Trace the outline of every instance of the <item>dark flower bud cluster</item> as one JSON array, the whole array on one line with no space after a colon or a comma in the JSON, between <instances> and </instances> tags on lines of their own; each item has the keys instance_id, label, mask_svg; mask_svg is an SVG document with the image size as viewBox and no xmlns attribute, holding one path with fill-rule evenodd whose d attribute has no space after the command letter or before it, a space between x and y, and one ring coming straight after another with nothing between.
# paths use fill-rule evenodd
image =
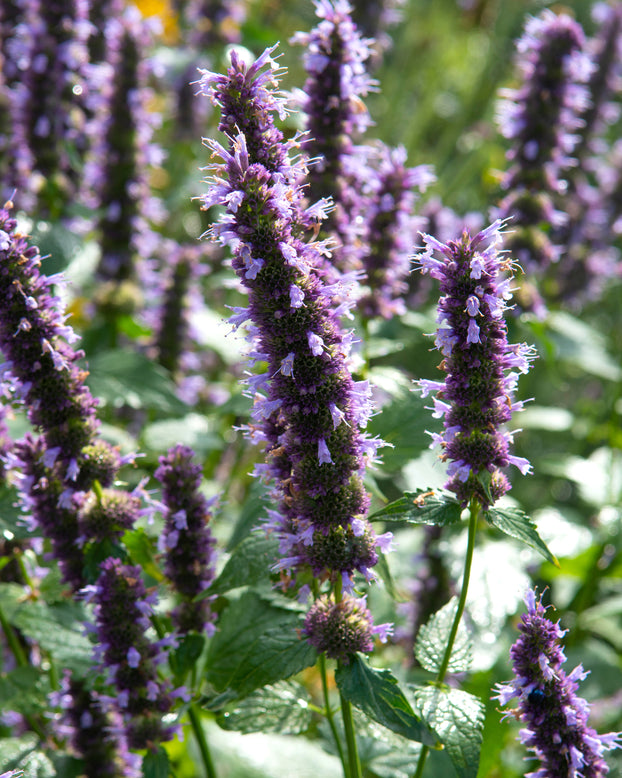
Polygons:
<instances>
[{"instance_id":1,"label":"dark flower bud cluster","mask_svg":"<svg viewBox=\"0 0 622 778\"><path fill-rule=\"evenodd\" d=\"M165 573L182 600L172 613L172 620L180 633L191 631L212 633L214 616L211 612L208 597L195 602L195 598L209 588L215 573L215 541L208 526L211 516L211 504L199 490L202 476L201 467L193 462L194 452L186 446L178 445L161 457L154 477L162 483L162 500L166 509L166 522L162 540L162 549L165 554Z\"/></svg>"},{"instance_id":2,"label":"dark flower bud cluster","mask_svg":"<svg viewBox=\"0 0 622 778\"><path fill-rule=\"evenodd\" d=\"M555 195L566 190L565 171L577 164L573 154L580 138L578 131L584 122L580 117L590 103L586 82L592 70L592 63L584 50L585 37L581 26L567 15L546 10L538 16L528 19L523 38L518 42L518 67L522 84L516 90L504 90L499 109L499 123L502 133L512 143L508 157L512 164L502 183L508 193L499 206L499 217L512 218L516 231L507 246L527 273L537 272L560 259L559 247L552 242L543 225L559 227L567 217L555 208ZM535 287L520 305L541 313L544 308Z\"/></svg>"},{"instance_id":3,"label":"dark flower bud cluster","mask_svg":"<svg viewBox=\"0 0 622 778\"><path fill-rule=\"evenodd\" d=\"M94 630L97 640L95 648L96 658L107 680L116 690L114 700L122 714L130 748L137 749L148 748L173 736L175 729L163 723L162 717L171 710L175 697L184 694L183 690L170 691L167 683L158 677L157 667L165 660L164 644L149 639L150 621L156 597L154 593L148 595L142 580L140 567L123 565L119 559L110 557L101 564L101 573L96 584L85 589L87 600L94 604L95 625Z\"/></svg>"},{"instance_id":4,"label":"dark flower bud cluster","mask_svg":"<svg viewBox=\"0 0 622 778\"><path fill-rule=\"evenodd\" d=\"M274 568L283 572L285 585L291 584L288 574L311 570L312 574L350 592L353 574L357 570L371 580L379 546L387 547L391 536L377 537L364 517L369 500L362 483L363 468L374 456L380 441L370 439L362 432L371 409L368 383L353 381L348 368L350 336L341 329L338 316L346 307L346 282L324 285L317 272L326 243L306 243L300 239L301 205L300 182L305 171L301 161L291 163L287 154L296 141L287 143L266 115L278 108L277 98L264 87L270 78L263 68L271 65L270 49L247 69L237 61L226 76L204 75L204 84L223 111L222 127L230 127L229 118L247 110L246 125L252 134L249 143L242 132L230 137L229 150L212 140L206 143L223 162L212 167L211 189L203 199L204 206L221 205L226 211L213 229L214 235L234 248L233 267L248 293L249 308L234 310L233 325L251 320L252 362L267 365L267 372L250 375L249 384L254 400L250 432L254 441L264 444L267 462L256 469L272 483L279 510L270 510L268 528L280 537L282 558ZM257 104L257 117L250 115Z\"/></svg>"},{"instance_id":5,"label":"dark flower bud cluster","mask_svg":"<svg viewBox=\"0 0 622 778\"><path fill-rule=\"evenodd\" d=\"M392 631L391 624L373 626L372 615L367 607L365 598L357 598L347 595L339 601L328 595L323 595L315 600L305 618L302 633L319 652L324 652L330 658L347 665L355 652L368 653L373 650L373 638L376 634L384 643Z\"/></svg>"},{"instance_id":6,"label":"dark flower bud cluster","mask_svg":"<svg viewBox=\"0 0 622 778\"><path fill-rule=\"evenodd\" d=\"M81 529L81 543L91 539L97 542L119 539L125 531L132 528L141 509L141 500L137 496L122 490L111 488L104 488L88 493L81 502L79 510L79 522Z\"/></svg>"},{"instance_id":7,"label":"dark flower bud cluster","mask_svg":"<svg viewBox=\"0 0 622 778\"><path fill-rule=\"evenodd\" d=\"M508 684L497 684L495 698L505 705L514 698L518 704L516 711L509 711L505 716L516 715L525 727L520 732L520 739L540 762L539 769L528 774L534 778L553 778L562 777L601 778L609 773L609 769L603 757L604 751L622 747L622 733L609 733L601 736L588 724L589 704L576 694L580 683L588 674L580 664L567 675L562 666L566 660L560 641L566 632L546 617L546 611L534 591L529 590L525 597L527 612L523 614L518 628L521 634L510 650L515 678Z\"/></svg>"},{"instance_id":8,"label":"dark flower bud cluster","mask_svg":"<svg viewBox=\"0 0 622 778\"><path fill-rule=\"evenodd\" d=\"M512 435L503 427L524 404L513 397L519 374L528 372L532 349L525 344L511 345L507 343L507 329L503 316L507 300L511 298L511 261L496 248L501 240L502 222L498 221L473 237L465 232L460 240L443 243L428 235L423 235L427 249L414 259L421 270L439 281L441 297L438 308L436 346L444 356L440 367L447 374L444 382L423 380L418 382L424 397L434 390L434 417L443 418L444 433L433 435L433 444L442 447L441 460L449 460L448 473L451 477L446 487L455 493L464 507L474 497L485 509L510 489L510 484L501 469L513 464L526 474L530 469L529 461L510 454ZM490 477L489 489L482 482L482 477Z\"/></svg>"},{"instance_id":9,"label":"dark flower bud cluster","mask_svg":"<svg viewBox=\"0 0 622 778\"><path fill-rule=\"evenodd\" d=\"M62 709L62 716L56 727L57 734L68 739L74 752L82 761L84 775L106 778L140 778L142 775L140 755L129 752L119 712L110 708L98 693L89 689L85 681L68 673L62 678L60 691L51 694L51 703Z\"/></svg>"}]
</instances>

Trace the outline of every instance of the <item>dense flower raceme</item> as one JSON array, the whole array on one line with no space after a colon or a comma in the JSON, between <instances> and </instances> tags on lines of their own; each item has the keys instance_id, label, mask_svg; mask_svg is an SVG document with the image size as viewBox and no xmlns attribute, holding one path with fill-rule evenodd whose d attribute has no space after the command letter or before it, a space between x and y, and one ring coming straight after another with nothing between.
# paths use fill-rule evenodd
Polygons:
<instances>
[{"instance_id":1,"label":"dense flower raceme","mask_svg":"<svg viewBox=\"0 0 622 778\"><path fill-rule=\"evenodd\" d=\"M84 124L84 67L87 60L86 40L88 33L88 0L53 0L34 0L25 5L25 23L16 34L16 41L20 39L25 66L18 83L12 89L12 105L14 112L15 152L18 158L16 187L19 205L25 207L38 203L39 214L58 212L60 200L66 201L75 190L76 182L75 170L68 149L72 149L75 156L83 146ZM51 186L50 196L44 191Z\"/></svg>"},{"instance_id":2,"label":"dense flower raceme","mask_svg":"<svg viewBox=\"0 0 622 778\"><path fill-rule=\"evenodd\" d=\"M149 640L150 618L156 598L155 593L148 594L142 581L140 567L121 564L119 559L110 557L101 564L101 572L96 584L85 588L85 598L94 604L96 645L96 658L107 682L116 688L115 696L110 701L117 705L123 716L130 748L139 749L148 747L173 736L174 728L163 723L162 716L170 711L176 696L184 696L184 689L171 691L167 682L158 677L157 668L165 659L165 643Z\"/></svg>"},{"instance_id":3,"label":"dense flower raceme","mask_svg":"<svg viewBox=\"0 0 622 778\"><path fill-rule=\"evenodd\" d=\"M503 315L507 300L511 298L511 261L498 250L503 222L497 221L472 238L466 231L460 240L443 243L425 234L426 251L414 258L420 269L439 281L441 297L438 308L436 345L443 355L441 367L447 374L444 382L423 380L418 382L424 396L436 391L433 416L444 419L444 433L433 435L433 443L442 446L441 460L449 460L447 488L454 492L464 506L474 497L485 508L509 490L510 483L500 469L514 463L524 474L530 471L528 460L510 454L511 433L503 428L515 411L522 409L523 403L512 399L519 374L527 372L533 349L524 344L508 345ZM488 490L482 483L483 474L489 474L491 478Z\"/></svg>"},{"instance_id":4,"label":"dense flower raceme","mask_svg":"<svg viewBox=\"0 0 622 778\"><path fill-rule=\"evenodd\" d=\"M208 501L199 490L201 479L201 467L193 462L194 452L186 446L178 445L161 457L155 475L162 485L162 500L166 510L166 521L162 541L162 549L165 553L165 572L174 589L182 598L181 604L175 608L172 615L173 621L179 632L183 633L192 630L211 634L214 630L212 615L207 597L194 603L195 598L208 588L215 574L215 541L208 525L211 517L212 501Z\"/></svg>"},{"instance_id":5,"label":"dense flower raceme","mask_svg":"<svg viewBox=\"0 0 622 778\"><path fill-rule=\"evenodd\" d=\"M75 754L83 760L85 776L99 775L103 778L140 778L142 775L140 755L129 752L120 714L117 710L111 709L98 693L89 689L85 681L66 673L63 677L60 690L51 695L51 703L63 711L56 727L56 735L68 739Z\"/></svg>"},{"instance_id":6,"label":"dense flower raceme","mask_svg":"<svg viewBox=\"0 0 622 778\"><path fill-rule=\"evenodd\" d=\"M280 511L272 511L269 527L280 535L283 557L276 568L297 572L310 569L316 577L326 576L350 590L355 569L369 579L377 559L376 546L390 542L390 537L377 538L363 517L369 502L360 478L367 461L374 458L379 443L362 433L371 409L367 382L354 383L347 366L351 336L341 329L338 317L344 306L334 304L335 293L343 301L346 283L326 287L315 272L324 243L304 244L296 235L300 222L300 162L294 167L282 152L290 149L268 123L266 135L252 135L252 154L243 133L231 138L229 151L213 140L206 143L223 162L212 167L211 189L203 199L204 207L223 205L226 211L213 229L214 235L234 249L233 266L249 295L249 308L236 310L232 320L236 326L250 319L254 363L267 363L267 373L251 375L248 383L255 398L251 431L255 440L264 444L268 462L257 470L272 480ZM250 98L240 90L250 113L267 83L254 64ZM221 77L215 77L219 92L232 96ZM276 107L271 96L267 107L259 105L260 116ZM247 123L253 131L259 124L251 116ZM237 84L245 80L230 71ZM271 168L252 160L265 159ZM241 109L233 106L230 116Z\"/></svg>"},{"instance_id":7,"label":"dense flower raceme","mask_svg":"<svg viewBox=\"0 0 622 778\"><path fill-rule=\"evenodd\" d=\"M61 300L54 294L53 287L63 283L59 276L47 277L41 273L41 258L36 248L29 245L27 237L20 231L6 206L0 213L0 348L7 362L1 367L4 396L24 403L30 423L42 434L37 440L30 435L17 442L9 458L26 507L45 536L51 540L54 553L59 560L65 581L77 589L84 584L82 573L83 561L79 540L84 531L80 529L77 510L81 494L87 492L96 480L104 487L109 487L123 461L115 449L97 438L96 402L85 383L87 372L78 365L83 353L70 346L77 339L71 327L66 324Z\"/></svg>"},{"instance_id":8,"label":"dense flower raceme","mask_svg":"<svg viewBox=\"0 0 622 778\"><path fill-rule=\"evenodd\" d=\"M578 685L588 674L580 664L567 675L562 666L566 660L560 640L567 632L546 617L546 610L531 589L525 596L527 612L523 614L519 628L521 634L510 650L515 677L511 683L497 685L496 698L504 705L514 698L518 703L516 714L525 727L520 733L521 740L540 762L540 767L527 775L532 778L601 778L610 772L603 758L604 751L622 746L622 733L599 734L588 724L589 704L577 695Z\"/></svg>"},{"instance_id":9,"label":"dense flower raceme","mask_svg":"<svg viewBox=\"0 0 622 778\"><path fill-rule=\"evenodd\" d=\"M367 225L366 244L361 253L362 265L366 276L365 287L367 291L357 300L357 306L363 317L368 319L380 316L387 319L398 313L406 312L404 297L408 290L407 278L410 271L410 257L417 233L424 220L413 215L413 208L416 197L415 190L423 192L434 179L430 167L425 165L411 168L406 168L406 150L402 147L391 149L383 145L376 149L378 158L377 168L372 176L365 218Z\"/></svg>"},{"instance_id":10,"label":"dense flower raceme","mask_svg":"<svg viewBox=\"0 0 622 778\"><path fill-rule=\"evenodd\" d=\"M352 6L345 0L316 0L315 5L320 22L310 33L298 32L291 41L305 46L304 62L308 75L301 100L308 137L302 145L309 161L308 194L311 202L331 197L336 207L323 226L325 231L334 234L340 243L332 260L341 271L360 268L359 246L363 246L365 198L361 190L369 176L367 162L368 152L365 147L354 147L353 138L364 133L371 122L368 112L361 99L376 85L364 68L371 54L371 41L362 38L351 18Z\"/></svg>"},{"instance_id":11,"label":"dense flower raceme","mask_svg":"<svg viewBox=\"0 0 622 778\"><path fill-rule=\"evenodd\" d=\"M156 112L147 110L147 103L152 94L148 87L149 65L144 53L152 39L153 25L142 18L135 8L127 8L121 16L109 20L106 27L107 59L93 70L92 80L98 79L97 101L93 103L94 115L89 124L89 135L94 141L85 166L84 179L85 185L84 200L100 214L96 228L101 251L98 273L100 279L119 283L135 277L137 257L150 257L158 242L150 227L150 221L157 222L162 218L160 204L151 194L148 179L149 168L162 162L163 153L151 140L159 116Z\"/></svg>"},{"instance_id":12,"label":"dense flower raceme","mask_svg":"<svg viewBox=\"0 0 622 778\"><path fill-rule=\"evenodd\" d=\"M505 90L499 106L499 123L502 134L512 142L508 157L512 164L503 181L503 188L509 192L500 204L498 215L502 218L513 217L516 231L507 245L526 273L533 273L559 260L560 250L541 227L544 223L558 228L566 217L554 206L554 195L565 190L564 172L577 163L572 153L579 140L580 114L586 109L589 99L586 84L592 69L591 61L584 50L585 38L581 26L567 15L545 10L541 15L528 20L523 37L518 43L518 68L522 86L515 90ZM520 305L541 314L545 308L535 286L522 284Z\"/></svg>"}]
</instances>

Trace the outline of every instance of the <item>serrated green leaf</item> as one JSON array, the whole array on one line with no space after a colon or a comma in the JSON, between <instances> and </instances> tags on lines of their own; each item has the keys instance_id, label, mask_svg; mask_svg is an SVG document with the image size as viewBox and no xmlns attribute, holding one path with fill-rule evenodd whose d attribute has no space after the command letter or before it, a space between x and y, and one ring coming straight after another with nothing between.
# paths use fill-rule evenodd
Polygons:
<instances>
[{"instance_id":1,"label":"serrated green leaf","mask_svg":"<svg viewBox=\"0 0 622 778\"><path fill-rule=\"evenodd\" d=\"M415 655L420 664L430 672L437 673L441 667L458 606L458 598L454 597L431 617L426 624L422 626L418 634L415 646ZM458 628L447 670L453 673L467 671L470 667L472 655L472 641L462 621Z\"/></svg>"},{"instance_id":2,"label":"serrated green leaf","mask_svg":"<svg viewBox=\"0 0 622 778\"><path fill-rule=\"evenodd\" d=\"M219 620L218 629L210 644L207 662L207 680L218 693L230 687L241 697L263 686L288 678L316 662L317 652L305 641L300 639L297 630L301 626L300 614L265 601L252 591L248 591L224 611Z\"/></svg>"},{"instance_id":3,"label":"serrated green leaf","mask_svg":"<svg viewBox=\"0 0 622 778\"><path fill-rule=\"evenodd\" d=\"M239 516L235 522L235 526L230 539L227 544L226 550L230 552L239 545L244 538L257 526L262 517L266 516L266 509L270 503L266 493L267 491L266 486L258 480L255 480L250 489L248 494L245 499Z\"/></svg>"},{"instance_id":4,"label":"serrated green leaf","mask_svg":"<svg viewBox=\"0 0 622 778\"><path fill-rule=\"evenodd\" d=\"M168 778L169 774L169 761L167 752L160 746L155 752L148 750L143 759L142 768L144 778Z\"/></svg>"},{"instance_id":5,"label":"serrated green leaf","mask_svg":"<svg viewBox=\"0 0 622 778\"><path fill-rule=\"evenodd\" d=\"M474 696L464 691L447 687L425 686L413 690L416 705L426 723L437 733L450 758L458 778L476 778L478 770L485 710L484 705Z\"/></svg>"},{"instance_id":6,"label":"serrated green leaf","mask_svg":"<svg viewBox=\"0 0 622 778\"><path fill-rule=\"evenodd\" d=\"M217 722L221 728L244 733L257 732L270 732L293 735L306 731L313 717L306 700L307 694L304 688L299 684L284 681L254 692L238 703L232 710L219 714Z\"/></svg>"},{"instance_id":7,"label":"serrated green leaf","mask_svg":"<svg viewBox=\"0 0 622 778\"><path fill-rule=\"evenodd\" d=\"M0 489L0 536L8 540L21 540L32 536L23 522L24 514L18 502L18 492L13 488L7 485L3 485Z\"/></svg>"},{"instance_id":8,"label":"serrated green leaf","mask_svg":"<svg viewBox=\"0 0 622 778\"><path fill-rule=\"evenodd\" d=\"M359 656L355 655L349 664L340 666L335 673L335 679L343 697L375 721L410 740L433 746L437 743L437 738L420 719L415 713L398 685L397 679L387 670L378 670L373 668Z\"/></svg>"},{"instance_id":9,"label":"serrated green leaf","mask_svg":"<svg viewBox=\"0 0 622 778\"><path fill-rule=\"evenodd\" d=\"M260 580L268 580L270 567L277 558L278 554L278 539L272 536L268 536L261 532L254 532L244 538L241 542L233 551L224 568L203 596L210 596L214 594L221 594L238 587L257 584Z\"/></svg>"},{"instance_id":10,"label":"serrated green leaf","mask_svg":"<svg viewBox=\"0 0 622 778\"><path fill-rule=\"evenodd\" d=\"M13 710L24 715L28 715L41 709L42 704L40 690L37 689L42 674L36 668L29 666L15 668L11 672L0 675L0 707L4 710Z\"/></svg>"},{"instance_id":11,"label":"serrated green leaf","mask_svg":"<svg viewBox=\"0 0 622 778\"><path fill-rule=\"evenodd\" d=\"M177 397L175 385L166 371L140 352L123 349L114 349L97 354L89 360L89 376L87 380L93 395L101 399L102 404L117 407L125 405L138 409L149 408L168 413L181 415L187 411L187 405Z\"/></svg>"},{"instance_id":12,"label":"serrated green leaf","mask_svg":"<svg viewBox=\"0 0 622 778\"><path fill-rule=\"evenodd\" d=\"M538 534L536 526L524 512L516 508L499 508L493 507L483 513L488 522L509 536L519 540L538 551L541 555L559 568L559 563Z\"/></svg>"},{"instance_id":13,"label":"serrated green leaf","mask_svg":"<svg viewBox=\"0 0 622 778\"><path fill-rule=\"evenodd\" d=\"M12 622L25 636L38 643L40 647L51 654L61 666L82 672L88 671L92 665L92 645L85 635L83 625L84 615L80 608L71 603L63 603L48 605L42 601L25 601L18 607L13 615Z\"/></svg>"},{"instance_id":14,"label":"serrated green leaf","mask_svg":"<svg viewBox=\"0 0 622 778\"><path fill-rule=\"evenodd\" d=\"M369 516L370 521L376 520L388 523L409 523L445 526L459 522L461 518L462 510L456 499L448 493L431 489L418 489L412 492L405 492L402 497Z\"/></svg>"}]
</instances>

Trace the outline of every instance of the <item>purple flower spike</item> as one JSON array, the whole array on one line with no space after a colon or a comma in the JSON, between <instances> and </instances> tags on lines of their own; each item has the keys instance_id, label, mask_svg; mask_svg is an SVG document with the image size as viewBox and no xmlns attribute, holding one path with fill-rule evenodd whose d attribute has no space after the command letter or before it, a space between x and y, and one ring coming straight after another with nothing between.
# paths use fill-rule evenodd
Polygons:
<instances>
[{"instance_id":1,"label":"purple flower spike","mask_svg":"<svg viewBox=\"0 0 622 778\"><path fill-rule=\"evenodd\" d=\"M108 681L116 687L118 705L122 712L127 732L129 746L134 749L144 748L173 736L173 730L162 723L162 716L170 711L174 697L157 675L157 668L164 658L162 647L150 640L148 634L154 596L148 596L141 578L141 568L123 565L118 559L108 558L101 565L101 574L88 596L95 604L96 633L98 642L97 653L100 665L106 672Z\"/></svg>"},{"instance_id":2,"label":"purple flower spike","mask_svg":"<svg viewBox=\"0 0 622 778\"><path fill-rule=\"evenodd\" d=\"M371 40L362 38L351 18L352 6L345 0L315 0L316 13L321 22L309 33L299 32L291 40L305 47L304 62L308 75L304 88L302 108L306 115L307 138L302 145L309 160L308 193L311 202L332 197L335 207L324 226L325 231L337 237L339 246L333 256L333 264L341 271L359 269L361 260L356 246L361 246L365 230L363 211L366 201L361 192L370 175L367 163L370 149L355 147L352 139L363 134L372 121L362 100L376 85L368 75L365 65L372 53Z\"/></svg>"},{"instance_id":3,"label":"purple flower spike","mask_svg":"<svg viewBox=\"0 0 622 778\"><path fill-rule=\"evenodd\" d=\"M367 607L365 598L358 599L348 595L338 602L329 596L323 595L314 602L306 616L302 633L319 652L325 652L328 657L348 664L355 652L370 653L373 648L375 634L384 643L392 631L391 625L385 624L373 627L371 614Z\"/></svg>"},{"instance_id":4,"label":"purple flower spike","mask_svg":"<svg viewBox=\"0 0 622 778\"><path fill-rule=\"evenodd\" d=\"M67 674L62 678L60 691L53 693L51 701L63 710L63 715L57 727L57 733L68 738L74 751L83 761L85 775L97 775L103 778L140 778L142 775L140 755L129 752L120 715L116 710L112 709L98 693L87 688L86 683Z\"/></svg>"},{"instance_id":5,"label":"purple flower spike","mask_svg":"<svg viewBox=\"0 0 622 778\"><path fill-rule=\"evenodd\" d=\"M449 461L448 472L451 477L446 487L455 493L464 507L474 497L486 508L509 490L510 484L500 470L513 463L524 473L530 470L529 462L510 454L511 434L502 429L515 411L522 409L522 403L514 401L513 396L519 373L527 373L533 352L526 344L508 345L503 315L507 300L511 298L511 277L506 275L511 269L511 261L498 251L503 223L498 221L472 238L465 232L460 240L443 244L431 236L423 235L428 250L414 258L420 269L440 282L441 297L438 310L436 344L444 358L440 366L447 374L444 384L426 381L419 382L423 397L435 389L434 417L444 419L444 433L432 437L443 449L441 460ZM491 481L488 491L477 476L490 473Z\"/></svg>"},{"instance_id":6,"label":"purple flower spike","mask_svg":"<svg viewBox=\"0 0 622 778\"><path fill-rule=\"evenodd\" d=\"M298 168L291 163L278 136L271 132L252 136L252 148L242 133L230 139L229 151L213 141L207 143L223 163L213 167L212 185L204 199L205 206L222 205L226 211L212 233L234 247L233 267L249 295L249 308L235 313L235 323L251 319L252 352L269 366L266 375L252 375L249 382L254 399L252 436L264 444L268 462L258 470L273 482L280 507L268 526L279 534L283 558L277 569L294 571L310 566L315 574L348 581L356 569L368 578L377 558L375 550L378 541L370 527L360 528L357 523L367 510L369 499L362 485L362 474L379 444L362 433L371 410L367 383L354 383L348 368L351 337L341 329L338 312L348 293L346 280L327 287L316 273L325 245L300 241L300 193ZM270 76L272 80L270 50L243 73L233 66L226 77L209 77L222 97L227 96L227 116L248 110L247 125L254 132L259 125L270 127L265 115L279 107L271 94L260 106ZM236 83L238 97L243 103L234 102Z\"/></svg>"},{"instance_id":7,"label":"purple flower spike","mask_svg":"<svg viewBox=\"0 0 622 778\"><path fill-rule=\"evenodd\" d=\"M367 212L365 216L368 224L367 247L361 254L369 291L358 300L357 307L364 318L382 317L388 319L407 310L403 298L408 289L406 279L410 271L410 259L418 228L423 220L413 216L413 209L416 197L415 188L423 192L434 179L430 167L424 165L413 168L405 168L406 152L403 146L393 149L382 146L378 151L379 163Z\"/></svg>"},{"instance_id":8,"label":"purple flower spike","mask_svg":"<svg viewBox=\"0 0 622 778\"><path fill-rule=\"evenodd\" d=\"M560 641L566 632L546 617L546 610L531 589L525 596L527 609L518 627L521 634L510 650L515 678L508 684L497 684L495 699L506 705L512 698L518 701L517 711L506 712L506 716L515 715L526 727L520 731L520 741L529 748L540 762L540 768L528 774L532 778L601 778L609 773L609 769L603 758L604 751L622 747L622 733L599 734L588 725L589 704L576 694L579 684L588 674L580 665L567 675L562 666L566 660Z\"/></svg>"},{"instance_id":9,"label":"purple flower spike","mask_svg":"<svg viewBox=\"0 0 622 778\"><path fill-rule=\"evenodd\" d=\"M513 143L507 157L512 164L502 184L508 193L499 206L499 216L504 219L511 218L517 230L508 243L509 249L527 273L539 272L559 259L561 251L542 228L543 224L558 228L567 217L555 208L556 197L567 189L567 171L576 165L575 149L580 139L579 130L583 123L581 115L590 103L586 83L592 71L592 63L584 50L585 38L581 26L567 15L545 10L537 17L528 19L523 38L518 42L518 67L522 84L517 90L503 90L498 117L501 133ZM537 291L528 284L523 284L520 295L520 306L543 315L544 307Z\"/></svg>"},{"instance_id":10,"label":"purple flower spike","mask_svg":"<svg viewBox=\"0 0 622 778\"><path fill-rule=\"evenodd\" d=\"M191 630L212 632L214 616L211 612L207 598L194 602L194 598L206 590L215 576L215 541L208 526L211 516L211 505L199 491L202 474L201 467L193 462L194 452L186 446L178 445L161 457L155 475L162 485L162 499L167 509L165 530L163 536L163 545L166 556L165 573L184 601L173 611L173 621L181 633Z\"/></svg>"}]
</instances>

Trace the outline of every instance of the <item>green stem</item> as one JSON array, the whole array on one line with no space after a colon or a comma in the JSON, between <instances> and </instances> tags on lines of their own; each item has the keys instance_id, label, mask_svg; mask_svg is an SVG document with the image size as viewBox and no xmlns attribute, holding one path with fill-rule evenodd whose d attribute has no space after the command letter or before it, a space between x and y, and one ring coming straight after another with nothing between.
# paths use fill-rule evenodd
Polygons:
<instances>
[{"instance_id":1,"label":"green stem","mask_svg":"<svg viewBox=\"0 0 622 778\"><path fill-rule=\"evenodd\" d=\"M473 498L469 505L470 517L469 515L468 538L464 570L461 591L456 612L441 665L439 669L435 683L440 686L444 681L450 661L454 643L465 608L473 558L476 531L481 505ZM422 745L416 770L413 778L421 778L429 750L428 746Z\"/></svg>"},{"instance_id":2,"label":"green stem","mask_svg":"<svg viewBox=\"0 0 622 778\"><path fill-rule=\"evenodd\" d=\"M213 764L209 747L201 722L200 717L194 705L191 705L188 709L188 715L201 755L207 778L216 778L216 772Z\"/></svg>"},{"instance_id":3,"label":"green stem","mask_svg":"<svg viewBox=\"0 0 622 778\"><path fill-rule=\"evenodd\" d=\"M344 778L350 778L348 766L344 753L339 734L336 727L332 710L330 703L327 678L326 657L323 652L319 658L319 668L321 676L325 710L325 714L329 724L343 769L344 773Z\"/></svg>"},{"instance_id":4,"label":"green stem","mask_svg":"<svg viewBox=\"0 0 622 778\"><path fill-rule=\"evenodd\" d=\"M362 771L356 741L354 724L351 704L340 692L340 697L342 716L344 727L348 754L349 774L345 778L362 778Z\"/></svg>"}]
</instances>

